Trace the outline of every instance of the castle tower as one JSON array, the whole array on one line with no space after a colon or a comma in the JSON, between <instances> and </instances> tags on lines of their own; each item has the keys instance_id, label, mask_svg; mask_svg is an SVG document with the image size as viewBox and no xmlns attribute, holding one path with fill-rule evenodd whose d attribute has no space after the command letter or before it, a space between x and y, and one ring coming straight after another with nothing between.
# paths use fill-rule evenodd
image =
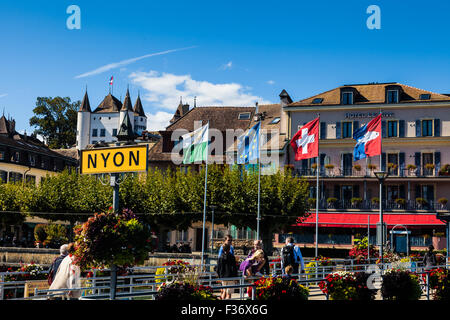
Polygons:
<instances>
[{"instance_id":1,"label":"castle tower","mask_svg":"<svg viewBox=\"0 0 450 320\"><path fill-rule=\"evenodd\" d=\"M77 150L81 150L85 148L88 143L89 145L90 132L91 110L87 92L87 89L86 91L80 107L77 114L77 127L76 142L76 146Z\"/></svg>"},{"instance_id":2,"label":"castle tower","mask_svg":"<svg viewBox=\"0 0 450 320\"><path fill-rule=\"evenodd\" d=\"M147 118L143 109L142 103L141 102L140 95L139 93L134 107L134 131L139 137L147 128Z\"/></svg>"},{"instance_id":3,"label":"castle tower","mask_svg":"<svg viewBox=\"0 0 450 320\"><path fill-rule=\"evenodd\" d=\"M128 88L126 94L121 110L120 108L119 122L118 125L119 130L125 118L125 114L127 113L132 126L132 130L134 131L134 112L132 108L131 100Z\"/></svg>"}]
</instances>

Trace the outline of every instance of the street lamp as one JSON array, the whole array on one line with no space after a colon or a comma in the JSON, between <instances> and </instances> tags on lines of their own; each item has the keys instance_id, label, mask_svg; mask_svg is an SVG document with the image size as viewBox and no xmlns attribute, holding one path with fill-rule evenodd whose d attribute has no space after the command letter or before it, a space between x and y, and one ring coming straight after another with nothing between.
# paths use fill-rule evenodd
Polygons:
<instances>
[{"instance_id":1,"label":"street lamp","mask_svg":"<svg viewBox=\"0 0 450 320\"><path fill-rule=\"evenodd\" d=\"M380 243L380 259L383 266L384 261L383 256L384 234L383 210L383 184L384 180L388 177L389 173L386 171L376 171L374 173L376 177L379 181L380 186L379 197L379 227L380 237L379 235Z\"/></svg>"},{"instance_id":2,"label":"street lamp","mask_svg":"<svg viewBox=\"0 0 450 320\"><path fill-rule=\"evenodd\" d=\"M261 221L260 212L260 185L261 167L261 163L260 154L261 156L260 150L261 146L260 135L259 133L258 142L258 196L257 217L257 230L256 239L259 240L260 238L260 219ZM259 122L264 121L267 115L268 114L264 111L263 113L259 112L255 114L254 120ZM258 103L256 103L256 106L258 110ZM260 127L260 131L258 132L261 132L261 124Z\"/></svg>"}]
</instances>

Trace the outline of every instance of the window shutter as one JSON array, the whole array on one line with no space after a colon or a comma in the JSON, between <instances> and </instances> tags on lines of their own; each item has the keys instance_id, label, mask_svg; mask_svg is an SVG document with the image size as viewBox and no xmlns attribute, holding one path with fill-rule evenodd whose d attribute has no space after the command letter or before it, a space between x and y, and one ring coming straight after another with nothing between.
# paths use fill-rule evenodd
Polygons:
<instances>
[{"instance_id":1,"label":"window shutter","mask_svg":"<svg viewBox=\"0 0 450 320\"><path fill-rule=\"evenodd\" d=\"M400 176L403 176L404 175L405 163L405 154L404 152L400 152L399 155L399 164Z\"/></svg>"},{"instance_id":2,"label":"window shutter","mask_svg":"<svg viewBox=\"0 0 450 320\"><path fill-rule=\"evenodd\" d=\"M381 124L383 125L381 127L382 131L382 138L386 138L387 134L386 133L386 121L384 120L382 120Z\"/></svg>"},{"instance_id":3,"label":"window shutter","mask_svg":"<svg viewBox=\"0 0 450 320\"><path fill-rule=\"evenodd\" d=\"M420 166L421 168L421 153L419 152L415 152L414 156L415 158L415 166L417 167L416 170L417 173L420 173L421 171Z\"/></svg>"},{"instance_id":4,"label":"window shutter","mask_svg":"<svg viewBox=\"0 0 450 320\"><path fill-rule=\"evenodd\" d=\"M434 136L439 137L440 135L440 119L434 119Z\"/></svg>"},{"instance_id":5,"label":"window shutter","mask_svg":"<svg viewBox=\"0 0 450 320\"><path fill-rule=\"evenodd\" d=\"M416 120L416 137L420 137L421 135L421 120Z\"/></svg>"},{"instance_id":6,"label":"window shutter","mask_svg":"<svg viewBox=\"0 0 450 320\"><path fill-rule=\"evenodd\" d=\"M386 153L383 152L381 156L382 157L381 162L381 169L382 171L386 171Z\"/></svg>"},{"instance_id":7,"label":"window shutter","mask_svg":"<svg viewBox=\"0 0 450 320\"><path fill-rule=\"evenodd\" d=\"M353 188L353 197L359 198L360 196L359 189L359 185L354 185Z\"/></svg>"},{"instance_id":8,"label":"window shutter","mask_svg":"<svg viewBox=\"0 0 450 320\"><path fill-rule=\"evenodd\" d=\"M320 172L321 174L324 170L325 160L326 154L322 153L320 155Z\"/></svg>"},{"instance_id":9,"label":"window shutter","mask_svg":"<svg viewBox=\"0 0 450 320\"><path fill-rule=\"evenodd\" d=\"M320 122L320 139L326 139L326 122Z\"/></svg>"},{"instance_id":10,"label":"window shutter","mask_svg":"<svg viewBox=\"0 0 450 320\"><path fill-rule=\"evenodd\" d=\"M359 130L359 121L353 121L353 135L358 128Z\"/></svg>"},{"instance_id":11,"label":"window shutter","mask_svg":"<svg viewBox=\"0 0 450 320\"><path fill-rule=\"evenodd\" d=\"M399 120L399 137L405 137L405 120Z\"/></svg>"},{"instance_id":12,"label":"window shutter","mask_svg":"<svg viewBox=\"0 0 450 320\"><path fill-rule=\"evenodd\" d=\"M341 139L341 122L337 122L336 125L336 139Z\"/></svg>"}]
</instances>

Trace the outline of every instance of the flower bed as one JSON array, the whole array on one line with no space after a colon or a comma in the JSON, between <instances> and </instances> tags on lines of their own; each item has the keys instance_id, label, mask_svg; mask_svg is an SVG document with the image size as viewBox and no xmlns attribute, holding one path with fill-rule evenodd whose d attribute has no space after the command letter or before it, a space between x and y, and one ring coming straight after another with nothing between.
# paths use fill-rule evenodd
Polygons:
<instances>
[{"instance_id":1,"label":"flower bed","mask_svg":"<svg viewBox=\"0 0 450 320\"><path fill-rule=\"evenodd\" d=\"M376 292L376 290L367 288L368 278L370 275L364 272L353 273L347 272L335 272L327 275L326 280L319 283L319 286L323 293L328 294L331 300L364 300L362 301L374 300Z\"/></svg>"},{"instance_id":2,"label":"flower bed","mask_svg":"<svg viewBox=\"0 0 450 320\"><path fill-rule=\"evenodd\" d=\"M271 277L262 277L254 283L256 285L255 296L256 300L308 300L309 290L305 287L301 285L294 279L286 277L278 276L274 277L270 276Z\"/></svg>"},{"instance_id":3,"label":"flower bed","mask_svg":"<svg viewBox=\"0 0 450 320\"><path fill-rule=\"evenodd\" d=\"M418 275L407 270L397 269L391 269L386 271L386 272L382 277L383 280L381 290L382 295L384 300L418 300L422 294L422 290L420 286L419 279Z\"/></svg>"},{"instance_id":4,"label":"flower bed","mask_svg":"<svg viewBox=\"0 0 450 320\"><path fill-rule=\"evenodd\" d=\"M316 267L316 265L320 267L319 270L320 272L325 271L323 272L329 273L332 271L333 267L336 263L329 258L327 257L320 256L317 258L315 258L305 266L305 272L307 275L307 279L312 279L318 277ZM327 268L322 268L324 267L329 267Z\"/></svg>"},{"instance_id":5,"label":"flower bed","mask_svg":"<svg viewBox=\"0 0 450 320\"><path fill-rule=\"evenodd\" d=\"M179 275L187 272L191 272L195 271L195 268L191 266L190 265L189 263L181 260L170 260L165 263L162 265L168 267L166 268L158 268L156 272L155 281L157 283L172 281L173 281L176 277L171 275ZM161 276L163 275L167 275L170 274L170 276Z\"/></svg>"},{"instance_id":6,"label":"flower bed","mask_svg":"<svg viewBox=\"0 0 450 320\"><path fill-rule=\"evenodd\" d=\"M376 258L379 254L377 249L372 245L369 246L367 237L365 237L361 239L354 239L355 244L348 254L351 259L355 259L355 263L358 264L367 264L368 262L368 258L369 252L370 250L370 258Z\"/></svg>"},{"instance_id":7,"label":"flower bed","mask_svg":"<svg viewBox=\"0 0 450 320\"><path fill-rule=\"evenodd\" d=\"M450 273L448 269L442 268L438 268L436 269L432 269L429 273L429 285L432 290L433 298L435 300L446 300L446 301L450 300ZM425 274L423 276L424 283L426 281Z\"/></svg>"},{"instance_id":8,"label":"flower bed","mask_svg":"<svg viewBox=\"0 0 450 320\"><path fill-rule=\"evenodd\" d=\"M156 296L155 295L155 300L164 301L173 301L175 300L180 301L190 300L188 301L207 300L218 300L213 294L212 288L208 286L193 284L186 282L180 282L176 281L168 284L165 283L160 287Z\"/></svg>"}]
</instances>

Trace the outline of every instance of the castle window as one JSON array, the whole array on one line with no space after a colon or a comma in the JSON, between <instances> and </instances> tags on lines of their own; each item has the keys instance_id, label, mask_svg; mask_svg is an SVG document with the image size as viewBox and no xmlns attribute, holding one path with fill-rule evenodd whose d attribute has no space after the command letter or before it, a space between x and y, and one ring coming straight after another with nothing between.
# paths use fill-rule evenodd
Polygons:
<instances>
[{"instance_id":1,"label":"castle window","mask_svg":"<svg viewBox=\"0 0 450 320\"><path fill-rule=\"evenodd\" d=\"M106 130L105 129L101 129L100 131L100 135L101 137L105 137Z\"/></svg>"},{"instance_id":2,"label":"castle window","mask_svg":"<svg viewBox=\"0 0 450 320\"><path fill-rule=\"evenodd\" d=\"M112 136L116 137L117 135L117 129L113 129L112 132Z\"/></svg>"},{"instance_id":3,"label":"castle window","mask_svg":"<svg viewBox=\"0 0 450 320\"><path fill-rule=\"evenodd\" d=\"M97 129L93 129L92 131L92 135L93 137L97 137L97 133L98 135L97 131L98 133Z\"/></svg>"}]
</instances>

